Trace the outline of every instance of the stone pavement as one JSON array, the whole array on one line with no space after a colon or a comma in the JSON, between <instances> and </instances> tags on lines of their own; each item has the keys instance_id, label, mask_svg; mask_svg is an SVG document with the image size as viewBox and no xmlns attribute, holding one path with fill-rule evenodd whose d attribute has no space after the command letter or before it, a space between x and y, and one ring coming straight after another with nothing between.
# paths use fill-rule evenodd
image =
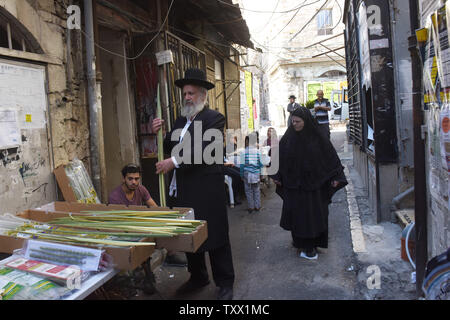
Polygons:
<instances>
[{"instance_id":1,"label":"stone pavement","mask_svg":"<svg viewBox=\"0 0 450 320\"><path fill-rule=\"evenodd\" d=\"M369 205L367 190L363 186L361 178L353 166L352 145L348 143L346 134L341 149L336 147L342 162L346 169L346 174L349 184L346 188L349 210L353 218L351 222L352 242L357 263L351 267L355 270L358 280L357 295L360 299L405 300L412 300L417 299L415 284L411 280L411 274L414 270L410 263L401 259L401 241L402 227L396 222L383 222L378 224L373 220L374 216ZM380 270L380 279L379 286L375 285L373 275ZM342 135L343 128L337 128L331 133L334 137Z\"/></svg>"},{"instance_id":2,"label":"stone pavement","mask_svg":"<svg viewBox=\"0 0 450 320\"><path fill-rule=\"evenodd\" d=\"M234 290L234 300L315 300L416 299L415 286L410 280L412 269L409 263L400 259L400 246L401 228L397 223L385 222L377 225L369 219L372 215L368 206L367 193L362 187L361 180L352 165L352 150L346 139L345 127L336 127L332 132L332 141L336 148L347 171L347 178L352 184L336 193L330 206L329 229L329 248L320 252L318 260L310 261L300 258L296 249L292 246L290 233L282 229L279 225L282 201L274 192L274 186L263 187L262 210L258 213L248 214L246 202L229 210L230 234L236 278ZM188 268L164 265L155 269L157 294L147 295L139 291L133 299L166 300L215 300L217 290L213 282L197 293L182 297L175 295L175 290L189 278ZM376 277L378 270L380 276L378 285Z\"/></svg>"}]
</instances>

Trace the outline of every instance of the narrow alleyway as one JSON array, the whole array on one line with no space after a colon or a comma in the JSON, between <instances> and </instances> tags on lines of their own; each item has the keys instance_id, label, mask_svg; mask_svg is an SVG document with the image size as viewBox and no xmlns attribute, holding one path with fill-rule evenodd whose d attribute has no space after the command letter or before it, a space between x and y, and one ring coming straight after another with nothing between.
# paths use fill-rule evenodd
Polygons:
<instances>
[{"instance_id":1,"label":"narrow alleyway","mask_svg":"<svg viewBox=\"0 0 450 320\"><path fill-rule=\"evenodd\" d=\"M380 227L385 231L385 241L371 242L371 238L365 234L367 251L376 250L358 257L353 251L346 189L340 190L334 197L330 206L329 229L329 248L321 250L318 260L310 261L298 257L297 250L292 246L290 233L282 229L279 225L282 202L279 196L275 194L273 185L269 188L263 187L263 209L257 214L248 214L246 202L229 210L230 233L236 277L234 295L235 300L357 300L364 299L414 299L414 285L409 283L409 264L400 259L399 252L400 238L396 236L402 231L398 225L390 223ZM183 297L175 296L175 290L189 278L186 268L163 265L155 271L157 293L150 296L141 293L134 299L178 299L213 300L216 296L216 288L213 282L198 293ZM332 141L342 161L343 165L351 169L352 158L344 127L332 131ZM368 266L374 264L381 266L381 289L368 289L366 283L370 275L366 271ZM363 190L356 184L355 190L359 207L364 205Z\"/></svg>"}]
</instances>

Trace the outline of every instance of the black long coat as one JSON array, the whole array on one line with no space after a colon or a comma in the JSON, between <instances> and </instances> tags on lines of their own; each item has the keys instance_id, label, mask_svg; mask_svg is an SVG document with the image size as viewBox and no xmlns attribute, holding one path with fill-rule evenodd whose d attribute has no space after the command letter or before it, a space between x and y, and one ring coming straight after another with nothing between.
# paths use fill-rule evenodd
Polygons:
<instances>
[{"instance_id":1,"label":"black long coat","mask_svg":"<svg viewBox=\"0 0 450 320\"><path fill-rule=\"evenodd\" d=\"M311 239L318 237L328 230L328 207L334 194L348 183L345 176L341 162L331 142L323 133L318 130L310 113L306 108L302 107L300 115L304 117L305 125L304 134L296 133L291 125L279 143L280 166L279 171L273 178L282 183L281 187L277 186L277 194L284 199L280 224L283 229L292 231L295 236L300 238ZM340 182L337 187L330 186L333 180Z\"/></svg>"},{"instance_id":2,"label":"black long coat","mask_svg":"<svg viewBox=\"0 0 450 320\"><path fill-rule=\"evenodd\" d=\"M222 247L229 242L227 209L224 182L223 164L207 164L203 162L202 164L194 164L194 143L191 144L191 164L179 163L179 168L176 169L177 196L174 200L173 206L193 208L196 220L207 220L208 240L197 250L200 252ZM202 138L206 130L215 129L219 130L223 133L225 122L224 116L219 112L206 108L199 112L191 124L188 129L192 143L194 140L194 133L195 123L201 122L202 126L201 134ZM164 143L164 149L166 153L172 153L173 148L178 144L178 141L171 141L171 137L176 129L182 130L187 121L185 117L178 117L171 132L167 134ZM202 153L212 141L203 141L201 147ZM221 147L223 150L223 140Z\"/></svg>"}]
</instances>

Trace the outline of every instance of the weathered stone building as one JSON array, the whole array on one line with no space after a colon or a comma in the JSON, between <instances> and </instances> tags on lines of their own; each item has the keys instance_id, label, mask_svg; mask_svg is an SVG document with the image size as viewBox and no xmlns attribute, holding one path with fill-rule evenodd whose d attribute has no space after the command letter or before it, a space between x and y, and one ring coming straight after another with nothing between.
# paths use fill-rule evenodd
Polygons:
<instances>
[{"instance_id":1,"label":"weathered stone building","mask_svg":"<svg viewBox=\"0 0 450 320\"><path fill-rule=\"evenodd\" d=\"M58 199L58 192L52 170L76 158L81 159L90 173L99 194L104 202L109 191L121 181L120 169L129 162L140 163L144 169L144 184L150 189L155 201L159 199L158 185L154 167L156 160L156 137L148 127L155 115L156 84L160 84L163 115L169 127L179 113L182 92L174 85L174 80L183 76L188 67L201 67L217 87L209 92L209 104L226 116L228 128L240 128L239 89L232 85L239 82L239 56L232 47L233 43L251 47L247 26L240 16L240 10L216 1L110 0L79 1L75 0L0 0L0 121L4 122L9 135L0 141L0 212L16 212ZM172 51L173 63L157 66L155 53L165 50ZM240 18L240 23L230 23Z\"/></svg>"},{"instance_id":2,"label":"weathered stone building","mask_svg":"<svg viewBox=\"0 0 450 320\"><path fill-rule=\"evenodd\" d=\"M270 21L260 33L253 35L256 48L261 48L263 52L261 65L265 72L267 82L271 86L265 88L264 97L269 120L273 126L285 126L288 116L286 108L290 95L295 95L298 103L305 103L316 98L317 89L323 89L328 97L331 89L339 89L346 86L346 72L344 52L344 42L342 16L344 0L320 2L273 1L274 5L278 4Z\"/></svg>"}]
</instances>

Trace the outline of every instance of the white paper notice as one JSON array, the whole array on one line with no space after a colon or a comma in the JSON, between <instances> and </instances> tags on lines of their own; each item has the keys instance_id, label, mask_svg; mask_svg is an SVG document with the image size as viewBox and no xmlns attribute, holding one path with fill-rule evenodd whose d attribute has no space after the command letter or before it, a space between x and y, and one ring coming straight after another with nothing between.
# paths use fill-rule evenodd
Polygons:
<instances>
[{"instance_id":1,"label":"white paper notice","mask_svg":"<svg viewBox=\"0 0 450 320\"><path fill-rule=\"evenodd\" d=\"M10 110L0 110L0 149L4 149L4 148L17 146L21 143L21 139L20 130L17 123L16 118L16 111Z\"/></svg>"}]
</instances>

